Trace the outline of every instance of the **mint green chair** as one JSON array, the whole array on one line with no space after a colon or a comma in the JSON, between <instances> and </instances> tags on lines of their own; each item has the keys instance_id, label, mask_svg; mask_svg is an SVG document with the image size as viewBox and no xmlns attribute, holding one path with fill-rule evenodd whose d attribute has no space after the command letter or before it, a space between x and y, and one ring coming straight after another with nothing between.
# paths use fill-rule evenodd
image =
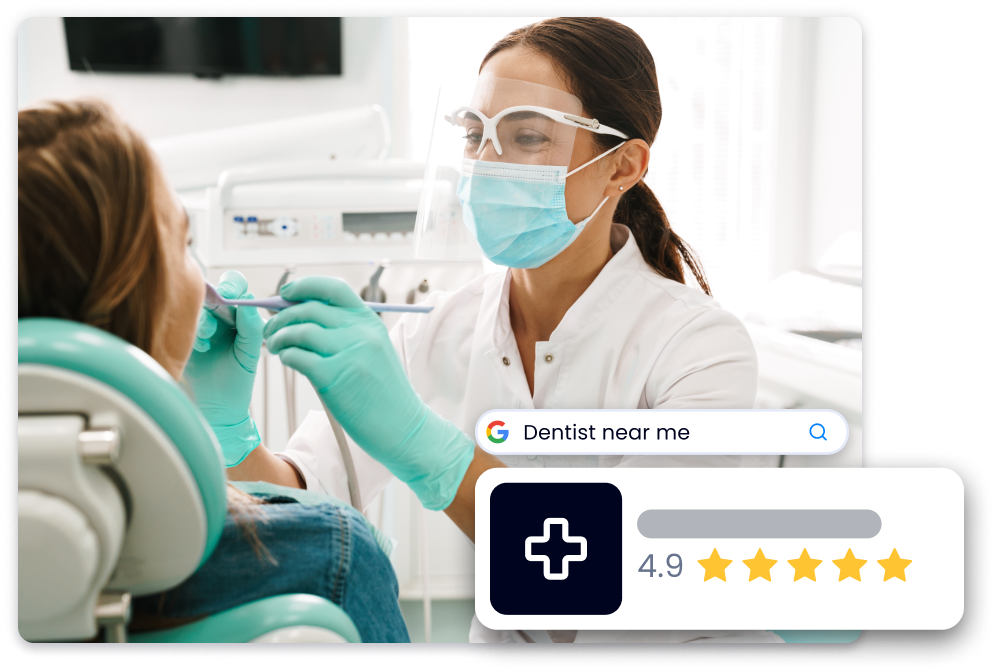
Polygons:
<instances>
[{"instance_id":1,"label":"mint green chair","mask_svg":"<svg viewBox=\"0 0 995 671\"><path fill-rule=\"evenodd\" d=\"M108 641L125 641L131 598L163 591L180 584L209 558L222 534L226 512L226 484L221 450L207 423L180 386L148 354L104 331L71 321L38 318L18 321L18 624L21 637L29 641L88 640L102 632ZM133 636L133 642L360 642L354 623L337 605L316 596L296 594L273 597L246 604L181 627Z\"/></svg>"}]
</instances>

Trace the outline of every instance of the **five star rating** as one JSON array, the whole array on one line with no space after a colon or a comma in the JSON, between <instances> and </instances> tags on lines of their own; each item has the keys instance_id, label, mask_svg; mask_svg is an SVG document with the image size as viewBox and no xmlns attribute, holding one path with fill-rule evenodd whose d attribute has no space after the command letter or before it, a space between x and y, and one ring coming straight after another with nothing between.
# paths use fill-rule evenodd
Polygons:
<instances>
[{"instance_id":1,"label":"five star rating","mask_svg":"<svg viewBox=\"0 0 995 671\"><path fill-rule=\"evenodd\" d=\"M838 568L838 583L848 579L862 581L861 571L868 562L868 560L856 557L850 547L843 557L831 560L831 564ZM805 579L817 582L816 569L823 564L823 560L811 557L806 547L797 558L786 560L794 572L794 581ZM749 581L760 579L772 582L771 569L780 560L766 557L761 547L758 549L754 557L741 560L749 570ZM704 582L714 578L726 582L726 568L734 563L734 559L724 558L715 547L708 558L697 560L704 569ZM913 561L900 556L897 549L893 549L889 557L876 561L884 569L883 580L887 581L893 578L906 582L906 569ZM819 572L825 578L837 577L831 574L827 576L828 565Z\"/></svg>"}]
</instances>

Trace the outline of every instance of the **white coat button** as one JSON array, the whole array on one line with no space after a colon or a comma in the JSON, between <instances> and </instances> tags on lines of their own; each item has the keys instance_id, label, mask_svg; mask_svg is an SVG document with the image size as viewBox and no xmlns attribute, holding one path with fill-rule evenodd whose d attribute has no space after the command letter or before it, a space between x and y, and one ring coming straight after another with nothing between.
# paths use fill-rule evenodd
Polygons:
<instances>
[{"instance_id":1,"label":"white coat button","mask_svg":"<svg viewBox=\"0 0 995 671\"><path fill-rule=\"evenodd\" d=\"M552 354L546 354L544 358L545 362L550 363L552 362L554 358Z\"/></svg>"},{"instance_id":2,"label":"white coat button","mask_svg":"<svg viewBox=\"0 0 995 671\"><path fill-rule=\"evenodd\" d=\"M502 360L503 364L507 366L508 365L510 365L510 359L507 357L503 357Z\"/></svg>"}]
</instances>

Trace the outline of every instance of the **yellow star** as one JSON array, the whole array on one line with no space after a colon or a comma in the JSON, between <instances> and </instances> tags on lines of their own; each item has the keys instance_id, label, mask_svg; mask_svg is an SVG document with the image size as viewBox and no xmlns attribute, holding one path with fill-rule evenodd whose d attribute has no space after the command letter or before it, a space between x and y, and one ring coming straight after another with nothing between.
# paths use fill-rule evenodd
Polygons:
<instances>
[{"instance_id":1,"label":"yellow star","mask_svg":"<svg viewBox=\"0 0 995 671\"><path fill-rule=\"evenodd\" d=\"M722 581L726 581L725 570L732 562L732 560L724 559L720 557L716 549L713 548L711 555L707 559L697 560L705 569L705 573L704 582L714 577L721 579Z\"/></svg>"},{"instance_id":2,"label":"yellow star","mask_svg":"<svg viewBox=\"0 0 995 671\"><path fill-rule=\"evenodd\" d=\"M753 559L743 560L743 562L750 570L749 581L759 578L764 578L769 582L771 581L770 572L771 567L779 560L769 559L764 556L762 549L758 549L757 553Z\"/></svg>"},{"instance_id":3,"label":"yellow star","mask_svg":"<svg viewBox=\"0 0 995 671\"><path fill-rule=\"evenodd\" d=\"M903 559L898 555L897 550L893 548L891 555L886 559L878 560L878 563L882 565L885 569L884 582L893 577L896 577L903 581L906 581L905 570L913 560Z\"/></svg>"},{"instance_id":4,"label":"yellow star","mask_svg":"<svg viewBox=\"0 0 995 671\"><path fill-rule=\"evenodd\" d=\"M859 559L854 556L851 549L848 550L844 558L833 560L833 562L840 570L839 582L849 577L861 582L860 569L866 562L866 560Z\"/></svg>"},{"instance_id":5,"label":"yellow star","mask_svg":"<svg viewBox=\"0 0 995 671\"><path fill-rule=\"evenodd\" d=\"M814 559L810 557L807 549L804 549L798 559L787 560L790 565L795 569L794 578L794 582L802 578L808 578L816 582L815 568L822 563L822 560Z\"/></svg>"}]
</instances>

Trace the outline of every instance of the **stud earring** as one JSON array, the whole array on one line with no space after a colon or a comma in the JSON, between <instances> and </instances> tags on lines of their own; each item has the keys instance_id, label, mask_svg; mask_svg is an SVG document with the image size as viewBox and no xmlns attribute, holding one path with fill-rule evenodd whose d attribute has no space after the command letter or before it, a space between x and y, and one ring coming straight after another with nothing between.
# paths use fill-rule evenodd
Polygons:
<instances>
[{"instance_id":1,"label":"stud earring","mask_svg":"<svg viewBox=\"0 0 995 671\"><path fill-rule=\"evenodd\" d=\"M619 186L619 191L624 191L624 187L623 186Z\"/></svg>"}]
</instances>

